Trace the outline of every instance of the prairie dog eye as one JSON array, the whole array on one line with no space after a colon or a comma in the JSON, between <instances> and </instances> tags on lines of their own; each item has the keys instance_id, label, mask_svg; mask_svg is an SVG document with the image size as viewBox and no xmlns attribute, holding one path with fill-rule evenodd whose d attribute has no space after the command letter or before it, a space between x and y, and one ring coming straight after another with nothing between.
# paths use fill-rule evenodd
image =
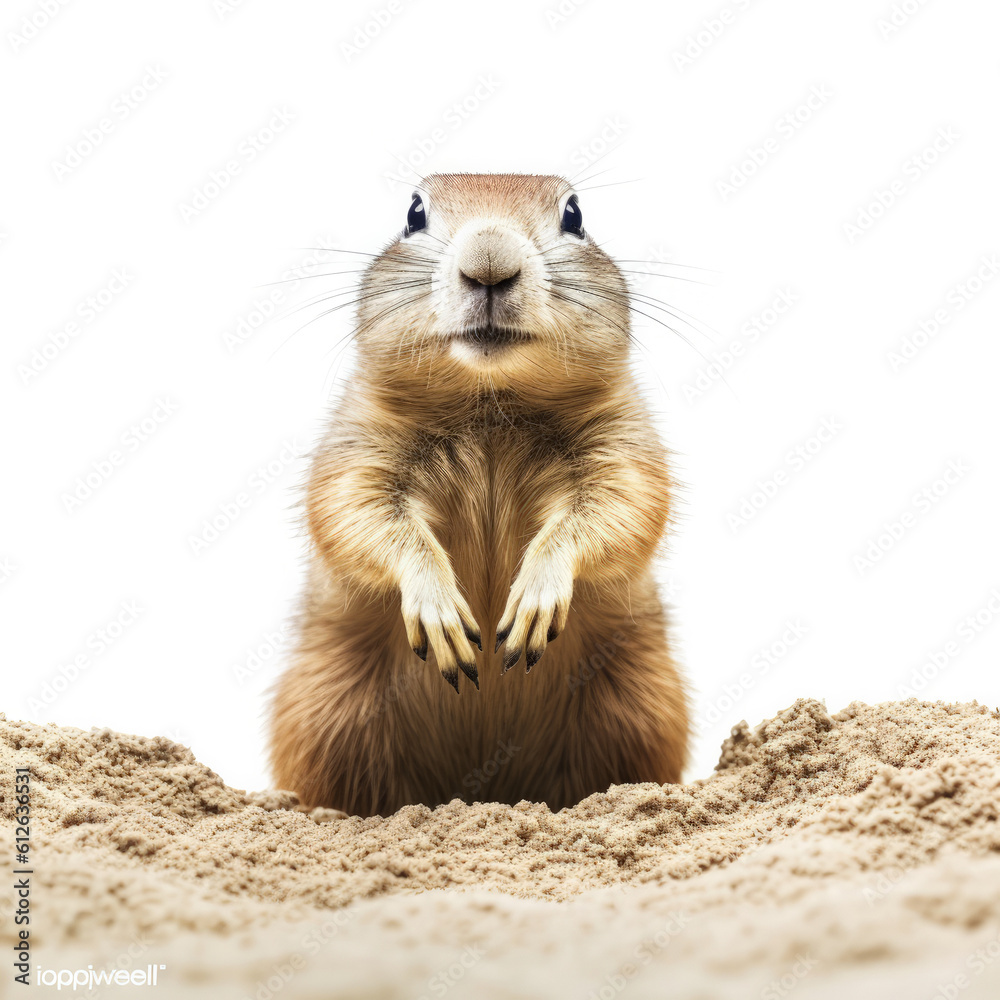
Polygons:
<instances>
[{"instance_id":1,"label":"prairie dog eye","mask_svg":"<svg viewBox=\"0 0 1000 1000\"><path fill-rule=\"evenodd\" d=\"M569 233L582 238L584 234L582 216L581 211L579 207L577 195L573 194L568 199L563 210L561 222L561 228L563 232Z\"/></svg>"},{"instance_id":2,"label":"prairie dog eye","mask_svg":"<svg viewBox=\"0 0 1000 1000\"><path fill-rule=\"evenodd\" d=\"M415 193L407 214L406 226L404 232L404 236L408 236L413 233L425 228L427 224L426 212L420 195Z\"/></svg>"}]
</instances>

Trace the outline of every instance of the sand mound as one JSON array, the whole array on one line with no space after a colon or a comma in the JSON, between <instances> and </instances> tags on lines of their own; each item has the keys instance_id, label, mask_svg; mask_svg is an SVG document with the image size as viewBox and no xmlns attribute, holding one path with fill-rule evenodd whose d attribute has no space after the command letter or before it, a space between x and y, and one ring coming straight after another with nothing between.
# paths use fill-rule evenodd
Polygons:
<instances>
[{"instance_id":1,"label":"sand mound","mask_svg":"<svg viewBox=\"0 0 1000 1000\"><path fill-rule=\"evenodd\" d=\"M287 792L247 793L230 788L185 748L165 739L0 721L0 757L5 778L0 806L11 830L13 768L32 769L32 982L40 969L158 968L157 997L339 997L602 998L731 998L997 997L1000 988L1000 720L986 706L901 702L871 707L857 702L834 716L814 700L802 700L753 730L741 723L724 746L715 774L685 786L619 785L556 814L539 804L409 807L387 818L355 818L328 810L302 811ZM0 848L6 870L17 868L9 835ZM134 995L140 987L100 986L99 995ZM1 939L8 956L17 930L8 917ZM1 894L8 915L15 904L9 878Z\"/></svg>"}]
</instances>

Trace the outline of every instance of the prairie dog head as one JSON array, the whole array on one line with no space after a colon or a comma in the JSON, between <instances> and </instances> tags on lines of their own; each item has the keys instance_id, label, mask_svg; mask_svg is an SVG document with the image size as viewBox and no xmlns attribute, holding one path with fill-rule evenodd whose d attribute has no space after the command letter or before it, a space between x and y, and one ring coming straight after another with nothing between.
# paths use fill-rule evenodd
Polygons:
<instances>
[{"instance_id":1,"label":"prairie dog head","mask_svg":"<svg viewBox=\"0 0 1000 1000\"><path fill-rule=\"evenodd\" d=\"M357 336L362 359L377 364L383 378L387 367L401 378L427 378L428 370L464 384L516 389L560 380L577 385L599 382L627 359L629 339L628 293L622 274L584 229L580 201L567 180L554 176L499 174L440 174L428 176L414 193L402 233L373 262L362 279Z\"/></svg>"}]
</instances>

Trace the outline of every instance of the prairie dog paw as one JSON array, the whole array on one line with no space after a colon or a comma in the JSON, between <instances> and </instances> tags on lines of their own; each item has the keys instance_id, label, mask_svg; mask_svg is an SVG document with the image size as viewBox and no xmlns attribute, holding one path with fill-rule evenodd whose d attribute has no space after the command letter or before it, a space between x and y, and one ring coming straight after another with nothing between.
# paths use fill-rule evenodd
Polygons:
<instances>
[{"instance_id":1,"label":"prairie dog paw","mask_svg":"<svg viewBox=\"0 0 1000 1000\"><path fill-rule=\"evenodd\" d=\"M426 661L429 648L433 651L437 667L446 681L458 691L458 672L459 668L479 688L478 673L473 643L482 649L480 630L468 605L453 579L428 573L418 575L401 585L401 608L408 640L416 655Z\"/></svg>"},{"instance_id":2,"label":"prairie dog paw","mask_svg":"<svg viewBox=\"0 0 1000 1000\"><path fill-rule=\"evenodd\" d=\"M506 642L503 669L504 673L515 666L525 651L526 673L540 659L548 643L555 639L565 628L573 592L573 576L571 570L556 559L549 558L528 563L522 567L511 588L506 607L501 617L496 637L496 652Z\"/></svg>"}]
</instances>

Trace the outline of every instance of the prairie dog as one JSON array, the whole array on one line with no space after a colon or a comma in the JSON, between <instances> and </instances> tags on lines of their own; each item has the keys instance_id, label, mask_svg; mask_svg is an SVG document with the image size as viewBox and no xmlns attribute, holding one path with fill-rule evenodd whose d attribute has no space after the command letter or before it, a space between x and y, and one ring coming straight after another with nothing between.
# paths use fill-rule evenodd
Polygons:
<instances>
[{"instance_id":1,"label":"prairie dog","mask_svg":"<svg viewBox=\"0 0 1000 1000\"><path fill-rule=\"evenodd\" d=\"M665 616L650 567L669 520L671 485L665 455L630 369L629 294L620 271L583 228L579 199L566 180L552 175L442 174L427 176L414 194L404 231L367 267L360 285L356 340L359 364L313 460L305 502L312 554L293 661L278 683L271 716L270 749L274 780L309 804L383 816L409 803L439 804L455 797L501 802L545 801L554 811L617 782L678 782L686 758L689 730L686 689L671 658Z\"/></svg>"}]
</instances>

